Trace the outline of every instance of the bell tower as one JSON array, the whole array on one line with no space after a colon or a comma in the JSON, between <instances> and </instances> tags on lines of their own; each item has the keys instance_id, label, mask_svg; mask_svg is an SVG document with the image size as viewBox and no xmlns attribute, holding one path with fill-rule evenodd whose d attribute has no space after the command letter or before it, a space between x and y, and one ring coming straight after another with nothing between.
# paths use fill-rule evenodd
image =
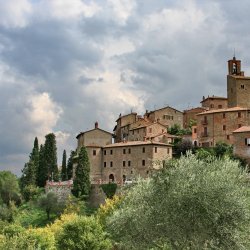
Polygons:
<instances>
[{"instance_id":1,"label":"bell tower","mask_svg":"<svg viewBox=\"0 0 250 250\"><path fill-rule=\"evenodd\" d=\"M241 61L236 59L234 55L233 59L229 60L228 61L228 66L227 87L228 108L236 107L240 107L249 108L250 106L250 77L243 76L245 72L241 71Z\"/></svg>"},{"instance_id":2,"label":"bell tower","mask_svg":"<svg viewBox=\"0 0 250 250\"><path fill-rule=\"evenodd\" d=\"M236 60L236 58L234 55L233 59L229 60L228 61L228 75L237 75L244 76L244 72L242 71L241 70L241 62L240 60Z\"/></svg>"}]
</instances>

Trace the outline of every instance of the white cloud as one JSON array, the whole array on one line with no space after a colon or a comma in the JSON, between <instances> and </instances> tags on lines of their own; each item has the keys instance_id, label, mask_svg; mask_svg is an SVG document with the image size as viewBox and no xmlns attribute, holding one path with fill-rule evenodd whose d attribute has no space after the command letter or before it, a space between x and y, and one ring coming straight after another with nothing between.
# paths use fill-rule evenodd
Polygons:
<instances>
[{"instance_id":1,"label":"white cloud","mask_svg":"<svg viewBox=\"0 0 250 250\"><path fill-rule=\"evenodd\" d=\"M7 1L2 0L1 2L0 0L0 25L1 25L8 28L20 28L25 27L28 23L29 16L32 12L32 7L31 3L27 0L17 0L19 1L13 0L5 0Z\"/></svg>"},{"instance_id":2,"label":"white cloud","mask_svg":"<svg viewBox=\"0 0 250 250\"><path fill-rule=\"evenodd\" d=\"M26 110L26 114L28 117L33 126L37 136L41 139L45 135L53 131L53 129L56 125L59 119L63 112L62 108L52 100L48 93L44 92L45 93L41 93L33 94L28 97L29 108L30 109Z\"/></svg>"},{"instance_id":3,"label":"white cloud","mask_svg":"<svg viewBox=\"0 0 250 250\"><path fill-rule=\"evenodd\" d=\"M113 10L113 15L116 17L120 24L124 25L136 6L136 1L132 0L108 0L108 2Z\"/></svg>"},{"instance_id":4,"label":"white cloud","mask_svg":"<svg viewBox=\"0 0 250 250\"><path fill-rule=\"evenodd\" d=\"M89 2L88 4L83 1L79 0L45 0L47 1L42 1L37 7L37 11L40 12L41 17L42 16L49 16L50 18L63 19L73 19L81 17L91 17L100 11L100 6L93 1ZM45 8L46 12L44 13L43 14Z\"/></svg>"}]
</instances>

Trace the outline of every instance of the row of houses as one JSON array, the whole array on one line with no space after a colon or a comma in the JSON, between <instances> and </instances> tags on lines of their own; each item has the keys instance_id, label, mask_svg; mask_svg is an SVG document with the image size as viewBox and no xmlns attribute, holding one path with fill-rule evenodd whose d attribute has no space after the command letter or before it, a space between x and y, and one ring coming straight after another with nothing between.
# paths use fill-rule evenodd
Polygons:
<instances>
[{"instance_id":1,"label":"row of houses","mask_svg":"<svg viewBox=\"0 0 250 250\"><path fill-rule=\"evenodd\" d=\"M201 101L201 106L183 111L183 112L169 106L159 109L151 111L147 111L142 116L134 112L124 115L120 114L112 133L99 128L97 121L95 127L91 130L79 133L77 136L78 143L77 147L78 151L84 145L87 149L91 166L91 179L92 183L104 183L113 181L121 184L138 176L145 178L153 171L163 165L165 158L172 158L172 144L176 136L168 134L168 129L176 124L181 128L186 128L192 124L192 135L184 137L191 139L194 145L201 147L213 147L219 142L224 142L233 145L235 154L246 159L250 158L250 88L250 77L245 77L243 71L241 71L241 61L234 58L228 61L227 92L227 97L214 96L203 97Z\"/></svg>"}]
</instances>

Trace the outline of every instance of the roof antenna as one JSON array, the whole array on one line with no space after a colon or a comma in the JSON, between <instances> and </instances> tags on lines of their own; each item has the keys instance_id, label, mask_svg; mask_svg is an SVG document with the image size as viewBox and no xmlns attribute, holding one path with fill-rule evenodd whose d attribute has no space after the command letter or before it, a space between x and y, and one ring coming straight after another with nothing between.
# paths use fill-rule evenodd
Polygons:
<instances>
[{"instance_id":1,"label":"roof antenna","mask_svg":"<svg viewBox=\"0 0 250 250\"><path fill-rule=\"evenodd\" d=\"M234 50L234 55L233 59L235 60L236 59L235 54L235 47Z\"/></svg>"}]
</instances>

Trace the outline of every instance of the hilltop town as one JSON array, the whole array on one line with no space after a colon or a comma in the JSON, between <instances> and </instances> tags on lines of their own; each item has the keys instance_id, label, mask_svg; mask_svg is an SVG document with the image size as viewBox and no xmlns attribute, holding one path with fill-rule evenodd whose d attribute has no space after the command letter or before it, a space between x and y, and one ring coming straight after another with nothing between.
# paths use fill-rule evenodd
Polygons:
<instances>
[{"instance_id":1,"label":"hilltop town","mask_svg":"<svg viewBox=\"0 0 250 250\"><path fill-rule=\"evenodd\" d=\"M227 97L215 96L217 95L203 97L201 101L201 106L187 110L181 111L169 106L159 109L151 111L147 111L142 116L134 112L124 115L120 114L116 121L116 124L112 132L107 131L100 129L97 121L95 127L91 130L79 133L76 137L78 141L77 148L78 152L83 145L87 148L91 169L90 175L92 183L104 183L112 181L121 184L139 175L144 178L148 176L155 168L159 168L164 163L163 159L172 158L173 152L172 146L176 136L168 133L168 129L175 125L185 129L192 124L192 133L188 135L184 135L185 140L190 140L195 147L213 147L219 142L223 142L234 146L234 154L249 161L250 157L249 151L250 147L250 77L246 77L241 69L241 61L236 59L235 55L228 63L227 88ZM153 163L158 162L157 166Z\"/></svg>"}]
</instances>

